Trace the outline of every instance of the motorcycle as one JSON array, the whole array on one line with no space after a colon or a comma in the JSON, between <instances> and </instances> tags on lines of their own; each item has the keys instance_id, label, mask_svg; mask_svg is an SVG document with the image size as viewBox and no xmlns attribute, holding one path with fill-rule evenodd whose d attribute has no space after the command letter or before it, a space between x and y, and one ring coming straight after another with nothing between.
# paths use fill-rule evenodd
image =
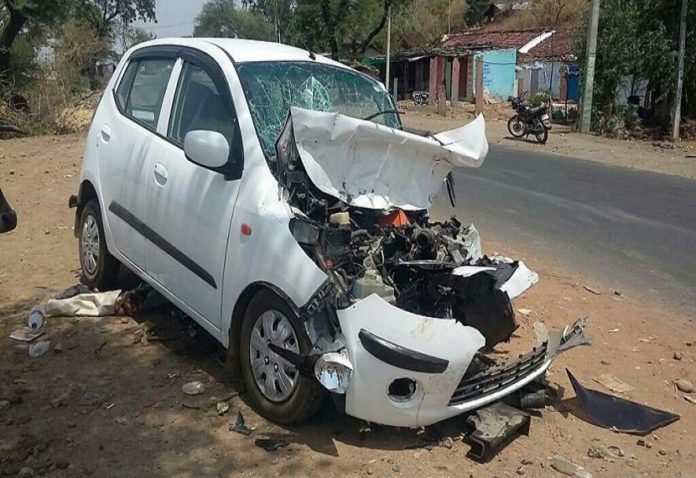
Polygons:
<instances>
[{"instance_id":1,"label":"motorcycle","mask_svg":"<svg viewBox=\"0 0 696 478\"><path fill-rule=\"evenodd\" d=\"M427 105L429 101L429 92L425 91L415 91L415 90L411 92L411 98L415 105L422 106Z\"/></svg>"},{"instance_id":2,"label":"motorcycle","mask_svg":"<svg viewBox=\"0 0 696 478\"><path fill-rule=\"evenodd\" d=\"M551 121L548 112L548 106L545 104L535 107L530 107L524 100L524 94L517 98L509 97L508 99L516 114L509 119L508 124L508 130L513 137L519 138L533 134L539 143L544 144L548 141L548 132L551 128Z\"/></svg>"}]
</instances>

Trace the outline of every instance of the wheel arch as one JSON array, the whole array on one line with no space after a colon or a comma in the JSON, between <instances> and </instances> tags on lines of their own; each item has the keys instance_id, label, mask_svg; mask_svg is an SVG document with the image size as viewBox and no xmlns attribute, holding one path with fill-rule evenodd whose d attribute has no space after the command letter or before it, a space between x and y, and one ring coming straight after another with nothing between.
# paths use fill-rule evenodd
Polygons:
<instances>
[{"instance_id":1,"label":"wheel arch","mask_svg":"<svg viewBox=\"0 0 696 478\"><path fill-rule=\"evenodd\" d=\"M287 304L299 318L300 313L300 309L283 290L273 284L263 281L257 281L246 286L238 298L234 306L228 330L228 344L227 361L226 366L232 373L234 378L241 378L240 357L240 344L239 342L244 315L248 307L252 300L260 291L267 290L275 294Z\"/></svg>"},{"instance_id":2,"label":"wheel arch","mask_svg":"<svg viewBox=\"0 0 696 478\"><path fill-rule=\"evenodd\" d=\"M78 193L76 204L76 209L74 231L74 236L79 237L79 219L82 213L82 211L86 203L90 200L95 199L99 202L98 193L97 195L96 189L90 180L86 179L81 182Z\"/></svg>"}]
</instances>

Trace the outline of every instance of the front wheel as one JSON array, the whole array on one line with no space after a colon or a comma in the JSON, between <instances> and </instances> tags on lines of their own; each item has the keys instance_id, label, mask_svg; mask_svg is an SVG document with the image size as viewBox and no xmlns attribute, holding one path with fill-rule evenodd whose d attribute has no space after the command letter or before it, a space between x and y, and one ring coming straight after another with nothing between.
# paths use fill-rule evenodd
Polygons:
<instances>
[{"instance_id":1,"label":"front wheel","mask_svg":"<svg viewBox=\"0 0 696 478\"><path fill-rule=\"evenodd\" d=\"M120 265L118 261L108 251L105 238L101 214L98 202L93 199L86 203L81 212L79 224L79 252L82 276L82 282L92 289L109 290L115 285Z\"/></svg>"},{"instance_id":2,"label":"front wheel","mask_svg":"<svg viewBox=\"0 0 696 478\"><path fill-rule=\"evenodd\" d=\"M525 132L525 125L518 115L514 115L508 122L508 129L511 135L516 138L519 138L523 136Z\"/></svg>"},{"instance_id":3,"label":"front wheel","mask_svg":"<svg viewBox=\"0 0 696 478\"><path fill-rule=\"evenodd\" d=\"M258 413L272 421L281 424L292 424L306 419L315 414L321 405L325 395L324 390L315 379L303 376L299 372L293 365L271 350L269 343L305 356L311 351L312 345L301 322L286 302L273 292L263 289L252 300L247 308L241 330L240 357L242 374L251 404Z\"/></svg>"},{"instance_id":4,"label":"front wheel","mask_svg":"<svg viewBox=\"0 0 696 478\"><path fill-rule=\"evenodd\" d=\"M547 142L548 138L548 130L546 126L541 123L539 123L536 128L534 133L537 140L540 144L544 144Z\"/></svg>"}]
</instances>

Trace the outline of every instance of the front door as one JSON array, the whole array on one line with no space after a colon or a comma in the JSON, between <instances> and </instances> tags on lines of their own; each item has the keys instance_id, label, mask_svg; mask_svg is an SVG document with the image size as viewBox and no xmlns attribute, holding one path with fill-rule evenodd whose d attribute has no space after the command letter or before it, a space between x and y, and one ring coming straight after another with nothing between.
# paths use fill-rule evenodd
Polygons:
<instances>
[{"instance_id":1,"label":"front door","mask_svg":"<svg viewBox=\"0 0 696 478\"><path fill-rule=\"evenodd\" d=\"M158 138L158 152L149 164L147 177L148 211L147 221L154 234L147 247L147 273L184 305L188 312L197 315L215 328L219 330L224 267L229 230L241 179L207 169L188 160L183 149L184 140L187 133L194 130L210 130L222 133L230 144L230 162L242 162L242 148L236 116L228 86L217 64L212 61L203 61L197 57L189 57L184 59L170 110L166 138Z\"/></svg>"}]
</instances>

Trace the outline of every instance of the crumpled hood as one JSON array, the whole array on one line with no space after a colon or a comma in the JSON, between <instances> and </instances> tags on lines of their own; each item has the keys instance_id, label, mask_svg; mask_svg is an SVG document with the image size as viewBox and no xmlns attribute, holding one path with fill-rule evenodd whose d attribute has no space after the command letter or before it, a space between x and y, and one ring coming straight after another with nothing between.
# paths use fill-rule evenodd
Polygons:
<instances>
[{"instance_id":1,"label":"crumpled hood","mask_svg":"<svg viewBox=\"0 0 696 478\"><path fill-rule=\"evenodd\" d=\"M291 129L297 151L309 178L318 189L353 206L374 209L386 209L397 207L407 210L429 209L446 176L455 166L480 167L488 151L484 120L481 116L463 127L426 137L336 113L321 112L292 107L285 130ZM278 150L288 148L280 142L289 141L289 135L282 134L277 145Z\"/></svg>"}]
</instances>

